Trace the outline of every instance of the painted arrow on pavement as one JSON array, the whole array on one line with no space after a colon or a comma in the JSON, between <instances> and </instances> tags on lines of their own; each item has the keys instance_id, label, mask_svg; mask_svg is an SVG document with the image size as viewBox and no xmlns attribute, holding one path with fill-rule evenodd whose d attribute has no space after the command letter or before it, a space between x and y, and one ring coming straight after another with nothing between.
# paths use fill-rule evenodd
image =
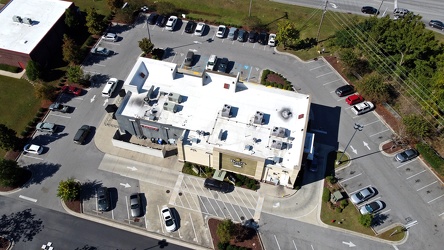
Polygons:
<instances>
[{"instance_id":1,"label":"painted arrow on pavement","mask_svg":"<svg viewBox=\"0 0 444 250\"><path fill-rule=\"evenodd\" d=\"M352 241L348 242L343 241L342 243L348 245L350 247L355 247L356 245L351 242Z\"/></svg>"},{"instance_id":2,"label":"painted arrow on pavement","mask_svg":"<svg viewBox=\"0 0 444 250\"><path fill-rule=\"evenodd\" d=\"M136 167L132 166L133 167L127 167L127 168L132 170L130 171L135 171L138 169Z\"/></svg>"},{"instance_id":3,"label":"painted arrow on pavement","mask_svg":"<svg viewBox=\"0 0 444 250\"><path fill-rule=\"evenodd\" d=\"M107 99L109 98L105 99L103 106L104 106L108 103L109 99Z\"/></svg>"},{"instance_id":4,"label":"painted arrow on pavement","mask_svg":"<svg viewBox=\"0 0 444 250\"><path fill-rule=\"evenodd\" d=\"M94 95L91 99L91 104L95 99L96 95Z\"/></svg>"},{"instance_id":5,"label":"painted arrow on pavement","mask_svg":"<svg viewBox=\"0 0 444 250\"><path fill-rule=\"evenodd\" d=\"M350 149L351 148L353 153L357 154L357 150L352 147L354 146L350 145Z\"/></svg>"},{"instance_id":6,"label":"painted arrow on pavement","mask_svg":"<svg viewBox=\"0 0 444 250\"><path fill-rule=\"evenodd\" d=\"M124 186L126 188L132 187L127 183L120 183L120 185Z\"/></svg>"},{"instance_id":7,"label":"painted arrow on pavement","mask_svg":"<svg viewBox=\"0 0 444 250\"><path fill-rule=\"evenodd\" d=\"M369 144L364 141L363 142L364 146L368 148L368 150L371 150L369 146L367 145Z\"/></svg>"}]
</instances>

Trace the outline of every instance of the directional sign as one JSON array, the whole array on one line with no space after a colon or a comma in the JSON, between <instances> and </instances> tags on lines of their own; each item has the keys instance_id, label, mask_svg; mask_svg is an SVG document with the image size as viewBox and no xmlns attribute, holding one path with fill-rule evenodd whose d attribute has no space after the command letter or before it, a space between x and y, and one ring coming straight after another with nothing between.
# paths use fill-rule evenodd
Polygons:
<instances>
[{"instance_id":1,"label":"directional sign","mask_svg":"<svg viewBox=\"0 0 444 250\"><path fill-rule=\"evenodd\" d=\"M368 148L368 150L371 150L369 146L367 145L369 144L364 141L363 142L364 146Z\"/></svg>"},{"instance_id":2,"label":"directional sign","mask_svg":"<svg viewBox=\"0 0 444 250\"><path fill-rule=\"evenodd\" d=\"M107 99L109 98L105 99L103 106L104 106L108 103L109 99Z\"/></svg>"},{"instance_id":3,"label":"directional sign","mask_svg":"<svg viewBox=\"0 0 444 250\"><path fill-rule=\"evenodd\" d=\"M94 95L91 99L91 104L94 100L95 102L95 99L96 95Z\"/></svg>"},{"instance_id":4,"label":"directional sign","mask_svg":"<svg viewBox=\"0 0 444 250\"><path fill-rule=\"evenodd\" d=\"M133 166L131 167L126 167L132 171L136 171L137 169L137 168Z\"/></svg>"},{"instance_id":5,"label":"directional sign","mask_svg":"<svg viewBox=\"0 0 444 250\"><path fill-rule=\"evenodd\" d=\"M132 187L127 183L120 183L120 185L124 186L126 188Z\"/></svg>"},{"instance_id":6,"label":"directional sign","mask_svg":"<svg viewBox=\"0 0 444 250\"><path fill-rule=\"evenodd\" d=\"M353 153L357 154L357 150L352 147L354 146L350 145L350 149L351 148Z\"/></svg>"},{"instance_id":7,"label":"directional sign","mask_svg":"<svg viewBox=\"0 0 444 250\"><path fill-rule=\"evenodd\" d=\"M351 242L352 241L348 242L343 241L342 243L348 245L350 247L355 247L356 245Z\"/></svg>"}]
</instances>

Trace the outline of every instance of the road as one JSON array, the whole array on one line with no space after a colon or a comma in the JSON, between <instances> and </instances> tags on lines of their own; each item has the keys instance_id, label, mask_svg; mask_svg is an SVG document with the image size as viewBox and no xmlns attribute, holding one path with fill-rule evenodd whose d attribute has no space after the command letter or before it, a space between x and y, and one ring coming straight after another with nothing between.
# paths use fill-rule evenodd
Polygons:
<instances>
[{"instance_id":1,"label":"road","mask_svg":"<svg viewBox=\"0 0 444 250\"><path fill-rule=\"evenodd\" d=\"M438 188L431 193L436 197L424 201L421 191L426 191L428 183L432 183L431 179L424 180L424 187L418 187L406 181L401 172L402 168L394 164L392 159L381 154L378 147L383 141L390 139L391 131L372 113L357 117L353 114L342 98L338 98L334 93L334 89L346 83L322 60L301 62L292 57L277 53L269 47L256 44L238 42L214 38L214 27L202 38L183 33L183 22L181 29L174 32L169 32L155 26L149 26L151 38L156 47L170 48L170 53L164 60L181 64L187 51L191 49L204 61L211 54L227 57L231 62L231 72L235 74L240 69L247 69L242 76L251 82L258 81L259 72L264 69L270 69L280 73L290 81L299 92L312 95L314 120L313 127L316 131L316 144L327 152L332 149L344 149L354 131L353 126L356 121L364 126L364 130L356 134L347 152L354 157L351 166L358 167L363 180L355 183L350 183L349 187L366 185L370 184L376 186L388 205L385 211L390 210L389 219L383 222L388 226L395 222L404 223L419 221L409 232L408 241L402 245L403 249L432 249L443 241L436 234L443 231L444 226L442 222L443 208L439 192L444 192ZM62 211L56 192L59 181L71 177L84 181L89 180L91 188L100 185L116 187L120 197L125 197L134 192L139 192L140 182L135 178L98 169L106 157L94 146L95 131L87 140L86 145L75 145L72 141L73 134L83 124L91 125L97 128L104 114L105 99L100 96L101 85L105 82L107 77L116 77L121 80L125 79L141 50L135 47L138 41L147 36L147 26L143 21L131 29L125 26L113 27L123 39L116 43L102 43L116 52L114 56L107 58L89 57L85 62L85 70L98 75L94 86L81 96L74 98L67 97L69 105L75 107L74 112L63 116L51 113L46 120L62 125L59 133L51 136L37 136L34 141L45 145L48 149L46 153L38 157L21 156L19 163L32 169L34 174L33 179L24 189L9 195L17 199L25 199L40 206ZM283 238L288 234L288 230L278 225L287 225L290 218L313 223L312 217L317 215L321 184L322 169L316 174L308 177L307 182L295 196L286 199L266 197L263 203L265 213L277 216L272 218L262 214L260 232L264 225L266 244L272 246L274 239L269 235L280 235L279 242L289 245L294 238ZM341 243L336 239L352 240L355 244L359 243L360 249L374 249L375 243L350 237L346 232L327 233L319 222L313 222L319 227L313 227L312 233L295 236L301 241L321 248L332 244L340 249ZM325 234L314 240L312 236L318 234L316 228ZM409 162L419 168L424 166L420 161ZM346 170L342 180L344 183L351 171ZM128 183L129 188L123 188L118 183ZM166 182L176 183L177 176ZM217 204L209 200L207 204ZM207 201L197 201L199 205Z\"/></svg>"},{"instance_id":2,"label":"road","mask_svg":"<svg viewBox=\"0 0 444 250\"><path fill-rule=\"evenodd\" d=\"M67 214L55 211L23 201L1 196L0 199L0 226L2 234L9 235L15 242L14 249L41 249L42 245L47 245L50 241L55 250L70 249L86 250L97 249L104 250L129 249L161 249L167 247L170 249L189 249L184 247L178 246L170 243L168 239L164 241L147 237L146 235L133 233L75 217Z\"/></svg>"}]
</instances>

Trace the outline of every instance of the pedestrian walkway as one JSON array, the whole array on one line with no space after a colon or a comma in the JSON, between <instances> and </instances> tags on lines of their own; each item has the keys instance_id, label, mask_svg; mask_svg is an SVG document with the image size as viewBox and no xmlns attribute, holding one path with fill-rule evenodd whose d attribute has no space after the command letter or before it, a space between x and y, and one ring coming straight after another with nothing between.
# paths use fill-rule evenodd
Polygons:
<instances>
[{"instance_id":1,"label":"pedestrian walkway","mask_svg":"<svg viewBox=\"0 0 444 250\"><path fill-rule=\"evenodd\" d=\"M21 79L25 73L27 71L25 70L20 71L22 72L17 73L13 73L8 71L0 70L0 75L7 76L12 78Z\"/></svg>"}]
</instances>

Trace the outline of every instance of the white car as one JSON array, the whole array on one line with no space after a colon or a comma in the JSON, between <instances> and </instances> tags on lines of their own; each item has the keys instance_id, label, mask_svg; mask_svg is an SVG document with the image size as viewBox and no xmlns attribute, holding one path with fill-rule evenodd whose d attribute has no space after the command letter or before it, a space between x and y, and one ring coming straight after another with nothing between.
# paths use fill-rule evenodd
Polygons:
<instances>
[{"instance_id":1,"label":"white car","mask_svg":"<svg viewBox=\"0 0 444 250\"><path fill-rule=\"evenodd\" d=\"M171 211L168 207L164 206L161 210L161 214L164 221L165 227L167 232L172 232L176 230L176 224L171 212Z\"/></svg>"},{"instance_id":2,"label":"white car","mask_svg":"<svg viewBox=\"0 0 444 250\"><path fill-rule=\"evenodd\" d=\"M198 36L202 36L205 30L206 24L202 22L199 22L196 27L194 34L194 35Z\"/></svg>"},{"instance_id":3,"label":"white car","mask_svg":"<svg viewBox=\"0 0 444 250\"><path fill-rule=\"evenodd\" d=\"M352 111L353 111L355 115L360 115L366 113L370 111L374 108L374 104L368 101L364 101L364 102L357 104L352 107Z\"/></svg>"},{"instance_id":4,"label":"white car","mask_svg":"<svg viewBox=\"0 0 444 250\"><path fill-rule=\"evenodd\" d=\"M369 199L372 197L376 194L376 190L372 187L367 187L350 196L350 200L351 200L353 204L358 204L364 202L364 201Z\"/></svg>"},{"instance_id":5,"label":"white car","mask_svg":"<svg viewBox=\"0 0 444 250\"><path fill-rule=\"evenodd\" d=\"M226 28L226 26L224 25L220 25L219 24L218 29L216 33L216 37L221 38L223 38L225 34Z\"/></svg>"},{"instance_id":6,"label":"white car","mask_svg":"<svg viewBox=\"0 0 444 250\"><path fill-rule=\"evenodd\" d=\"M268 45L272 47L276 46L276 40L275 40L276 38L276 34L271 33L269 36Z\"/></svg>"},{"instance_id":7,"label":"white car","mask_svg":"<svg viewBox=\"0 0 444 250\"><path fill-rule=\"evenodd\" d=\"M178 18L177 16L170 16L166 24L166 30L173 31L177 22Z\"/></svg>"},{"instance_id":8,"label":"white car","mask_svg":"<svg viewBox=\"0 0 444 250\"><path fill-rule=\"evenodd\" d=\"M40 155L43 151L43 147L39 146L40 145L30 144L26 144L24 148L24 152L34 154Z\"/></svg>"},{"instance_id":9,"label":"white car","mask_svg":"<svg viewBox=\"0 0 444 250\"><path fill-rule=\"evenodd\" d=\"M102 91L102 96L105 97L111 97L117 85L118 81L118 79L116 78L110 78L104 87L104 89Z\"/></svg>"},{"instance_id":10,"label":"white car","mask_svg":"<svg viewBox=\"0 0 444 250\"><path fill-rule=\"evenodd\" d=\"M106 34L102 36L102 40L116 42L118 38L118 36L116 34L112 33L106 33Z\"/></svg>"}]
</instances>

